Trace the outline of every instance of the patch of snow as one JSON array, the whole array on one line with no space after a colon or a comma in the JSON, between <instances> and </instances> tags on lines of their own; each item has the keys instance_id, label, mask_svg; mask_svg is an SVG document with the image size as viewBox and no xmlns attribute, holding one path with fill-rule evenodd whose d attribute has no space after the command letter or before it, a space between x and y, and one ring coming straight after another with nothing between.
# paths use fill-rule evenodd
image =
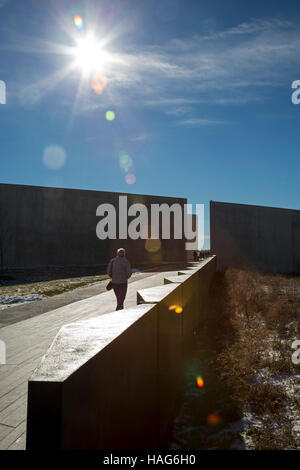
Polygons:
<instances>
[{"instance_id":1,"label":"patch of snow","mask_svg":"<svg viewBox=\"0 0 300 470\"><path fill-rule=\"evenodd\" d=\"M29 302L41 300L43 297L42 295L34 294L27 294L23 295L19 295L5 296L0 298L0 304L4 304L4 308L8 307L8 305L15 304L17 304Z\"/></svg>"},{"instance_id":2,"label":"patch of snow","mask_svg":"<svg viewBox=\"0 0 300 470\"><path fill-rule=\"evenodd\" d=\"M0 310L2 310L6 309L10 307L10 305L1 305L0 303Z\"/></svg>"}]
</instances>

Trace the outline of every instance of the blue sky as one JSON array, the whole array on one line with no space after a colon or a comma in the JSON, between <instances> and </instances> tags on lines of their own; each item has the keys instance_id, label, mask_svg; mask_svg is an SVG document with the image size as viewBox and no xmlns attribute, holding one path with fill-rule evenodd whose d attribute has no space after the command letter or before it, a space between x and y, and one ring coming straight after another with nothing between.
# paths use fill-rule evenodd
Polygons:
<instances>
[{"instance_id":1,"label":"blue sky","mask_svg":"<svg viewBox=\"0 0 300 470\"><path fill-rule=\"evenodd\" d=\"M0 0L0 80L5 81L7 90L6 105L0 105L1 182L188 197L189 203L205 203L214 200L300 209L299 186L299 139L300 107L291 103L291 83L300 78L300 7L298 1L241 1L143 0L59 1ZM88 75L74 60L77 43L91 33L101 42L104 61L101 70ZM92 76L105 78L106 87L100 95L91 86ZM75 14L83 18L83 29L77 29L73 20ZM113 111L115 119L106 120L106 111Z\"/></svg>"}]
</instances>

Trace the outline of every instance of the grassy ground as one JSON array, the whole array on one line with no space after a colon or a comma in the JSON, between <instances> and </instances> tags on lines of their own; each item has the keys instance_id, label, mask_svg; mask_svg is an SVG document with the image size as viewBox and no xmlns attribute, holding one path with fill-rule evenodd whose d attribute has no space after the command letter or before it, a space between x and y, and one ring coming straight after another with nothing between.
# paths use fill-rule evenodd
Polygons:
<instances>
[{"instance_id":1,"label":"grassy ground","mask_svg":"<svg viewBox=\"0 0 300 470\"><path fill-rule=\"evenodd\" d=\"M217 273L212 286L210 312L199 333L193 359L187 362L185 394L182 409L175 423L174 441L175 447L196 449L300 449L300 365L293 364L292 357L293 350L291 346L294 340L300 340L300 278L264 275L259 273L235 270L227 270L225 274ZM204 388L198 389L196 381L196 375L201 375L204 380Z\"/></svg>"},{"instance_id":2,"label":"grassy ground","mask_svg":"<svg viewBox=\"0 0 300 470\"><path fill-rule=\"evenodd\" d=\"M226 385L234 402L242 417L242 435L247 449L300 449L300 434L297 428L300 423L300 366L292 363L292 342L300 337L300 278L264 275L259 273L234 270L228 270L220 281L224 304L219 305L216 299L214 307L221 316L222 328L217 328L216 338L219 348L215 363L220 376Z\"/></svg>"},{"instance_id":3,"label":"grassy ground","mask_svg":"<svg viewBox=\"0 0 300 470\"><path fill-rule=\"evenodd\" d=\"M27 284L15 284L2 286L0 290L0 303L5 305L17 303L22 301L37 300L43 297L48 297L60 294L77 288L94 284L108 278L108 275L99 275L95 276L91 276L75 277L63 279L44 281L25 283Z\"/></svg>"}]
</instances>

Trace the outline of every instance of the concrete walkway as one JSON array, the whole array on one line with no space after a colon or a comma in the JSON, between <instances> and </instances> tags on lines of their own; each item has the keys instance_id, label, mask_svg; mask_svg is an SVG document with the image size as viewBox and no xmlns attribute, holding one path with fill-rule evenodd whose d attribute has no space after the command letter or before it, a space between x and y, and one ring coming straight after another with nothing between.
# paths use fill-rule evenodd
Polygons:
<instances>
[{"instance_id":1,"label":"concrete walkway","mask_svg":"<svg viewBox=\"0 0 300 470\"><path fill-rule=\"evenodd\" d=\"M65 324L79 320L91 318L115 310L116 300L112 291L107 291L100 294L36 316L0 329L0 339L6 343L6 365L0 365L0 449L24 449L26 436L27 388L27 382L31 374L52 342L59 329ZM125 308L136 305L137 290L155 286L161 285L165 276L174 274L174 270L153 274L142 279L137 280L129 284L127 296L125 303Z\"/></svg>"},{"instance_id":2,"label":"concrete walkway","mask_svg":"<svg viewBox=\"0 0 300 470\"><path fill-rule=\"evenodd\" d=\"M93 284L76 288L54 296L46 297L41 300L24 303L15 305L6 309L0 310L0 328L4 327L53 310L71 303L91 297L106 291L106 286L109 280L104 280ZM154 275L153 272L143 272L139 273L133 273L128 283Z\"/></svg>"}]
</instances>

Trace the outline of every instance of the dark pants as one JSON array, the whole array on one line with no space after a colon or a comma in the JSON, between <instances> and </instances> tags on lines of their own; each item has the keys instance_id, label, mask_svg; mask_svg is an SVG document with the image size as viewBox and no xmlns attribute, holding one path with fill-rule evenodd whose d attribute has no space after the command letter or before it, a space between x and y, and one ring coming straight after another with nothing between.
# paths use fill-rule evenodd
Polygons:
<instances>
[{"instance_id":1,"label":"dark pants","mask_svg":"<svg viewBox=\"0 0 300 470\"><path fill-rule=\"evenodd\" d=\"M127 290L127 283L123 283L121 284L112 284L113 289L116 296L117 302L117 306L116 310L119 310L124 308L123 304L124 302Z\"/></svg>"}]
</instances>

